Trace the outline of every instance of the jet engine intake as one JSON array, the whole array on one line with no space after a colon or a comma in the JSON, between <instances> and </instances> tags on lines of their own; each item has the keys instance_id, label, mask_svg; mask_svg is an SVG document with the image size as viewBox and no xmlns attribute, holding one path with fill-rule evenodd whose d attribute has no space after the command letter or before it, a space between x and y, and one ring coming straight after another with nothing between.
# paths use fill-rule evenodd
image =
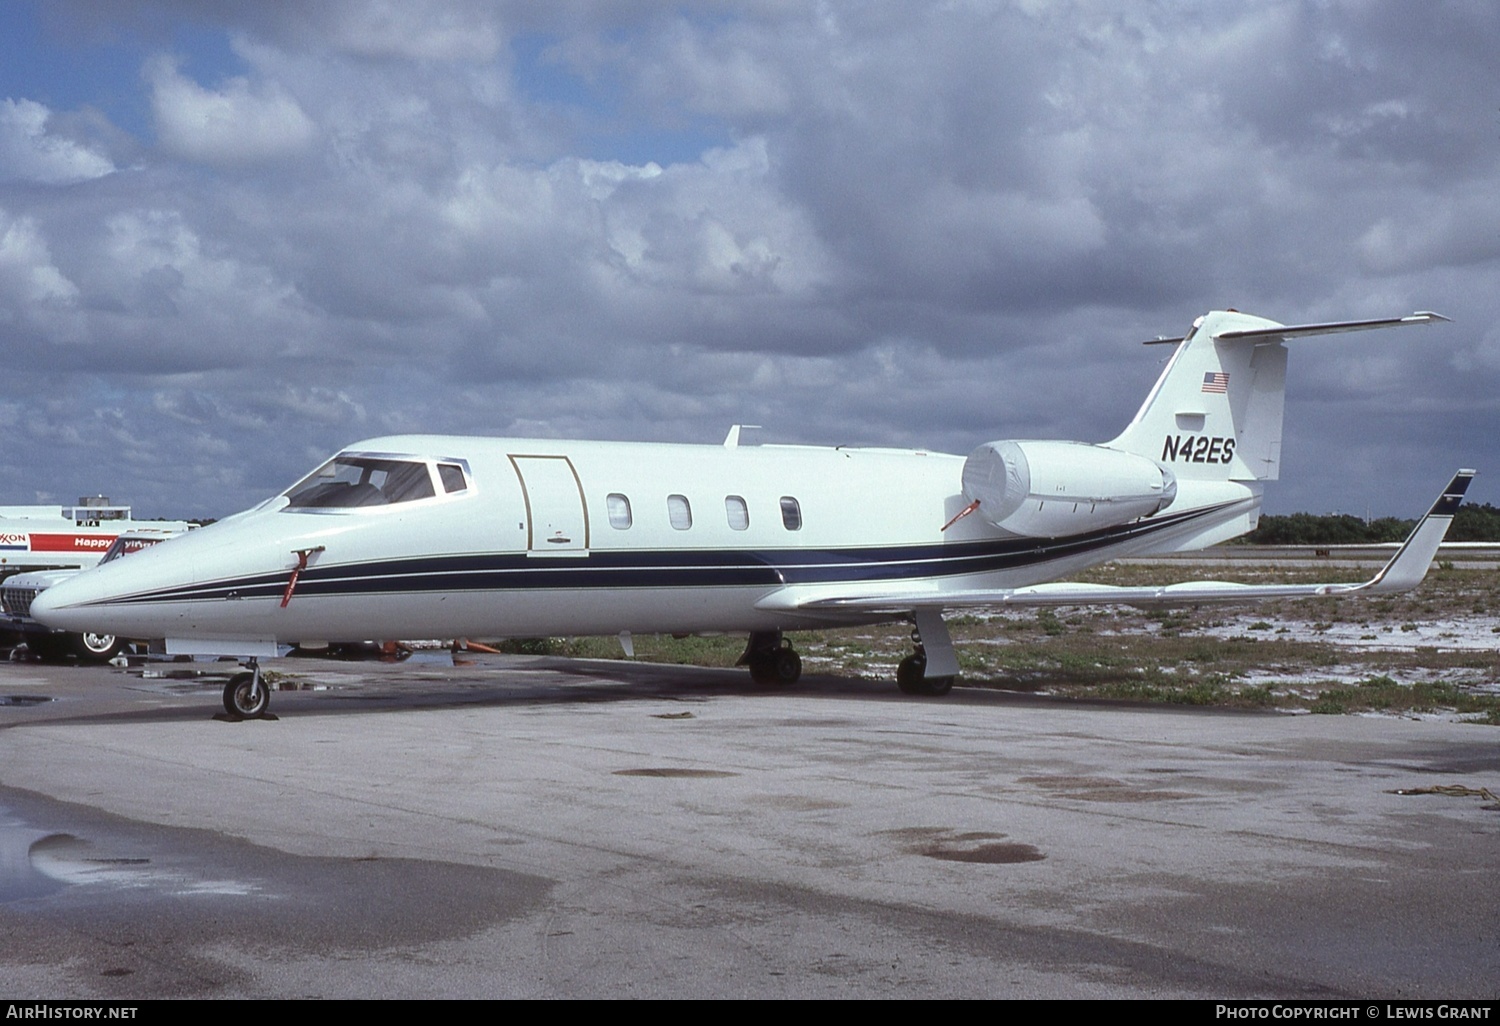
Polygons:
<instances>
[{"instance_id":1,"label":"jet engine intake","mask_svg":"<svg viewBox=\"0 0 1500 1026\"><path fill-rule=\"evenodd\" d=\"M1168 507L1176 498L1177 484L1172 471L1145 457L1088 443L1061 441L1000 441L982 444L966 458L961 478L964 495L977 505L976 512L991 525L1017 535L1051 538L1111 527L1154 514Z\"/></svg>"}]
</instances>

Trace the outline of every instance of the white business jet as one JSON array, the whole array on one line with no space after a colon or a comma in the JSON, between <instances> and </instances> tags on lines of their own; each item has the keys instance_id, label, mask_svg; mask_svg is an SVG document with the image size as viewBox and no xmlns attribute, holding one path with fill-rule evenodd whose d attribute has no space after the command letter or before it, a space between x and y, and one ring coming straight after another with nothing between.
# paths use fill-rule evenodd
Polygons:
<instances>
[{"instance_id":1,"label":"white business jet","mask_svg":"<svg viewBox=\"0 0 1500 1026\"><path fill-rule=\"evenodd\" d=\"M166 653L234 655L250 665L225 688L225 708L232 716L261 716L270 701L256 663L286 643L408 637L619 635L628 654L632 632L747 632L743 661L756 681L791 683L800 676L800 661L782 631L907 619L913 622L916 650L899 665L897 684L908 694L943 695L959 670L942 612L976 605L1177 604L1405 590L1422 580L1473 473L1461 470L1389 565L1363 584L1256 586L1203 581L1160 588L1121 588L1060 582L1059 578L1115 557L1197 549L1243 534L1257 526L1264 482L1278 477L1288 339L1446 320L1429 312L1396 319L1289 326L1232 311L1214 311L1197 320L1177 349L1132 422L1110 442L994 441L963 457L916 450L740 444L737 426L720 446L432 436L377 437L344 450L286 492L236 516L56 585L32 604L34 617L58 628L162 639Z\"/></svg>"}]
</instances>

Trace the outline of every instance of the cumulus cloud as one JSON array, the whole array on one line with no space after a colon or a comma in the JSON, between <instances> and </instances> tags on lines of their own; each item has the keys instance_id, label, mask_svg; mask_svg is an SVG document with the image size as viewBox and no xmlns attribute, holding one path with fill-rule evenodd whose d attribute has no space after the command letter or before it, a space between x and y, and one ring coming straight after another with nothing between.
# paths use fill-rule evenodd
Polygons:
<instances>
[{"instance_id":1,"label":"cumulus cloud","mask_svg":"<svg viewBox=\"0 0 1500 1026\"><path fill-rule=\"evenodd\" d=\"M1360 239L1360 254L1371 269L1386 274L1436 266L1466 266L1492 264L1500 260L1500 197L1485 184L1480 188L1477 183L1472 187L1446 195L1424 197L1410 204L1402 212L1384 216L1364 232Z\"/></svg>"},{"instance_id":2,"label":"cumulus cloud","mask_svg":"<svg viewBox=\"0 0 1500 1026\"><path fill-rule=\"evenodd\" d=\"M170 153L191 160L220 166L264 162L303 150L315 137L315 127L294 98L275 82L252 83L244 77L231 78L218 89L207 89L180 74L173 60L158 57L146 71L152 86L152 108L161 145Z\"/></svg>"},{"instance_id":3,"label":"cumulus cloud","mask_svg":"<svg viewBox=\"0 0 1500 1026\"><path fill-rule=\"evenodd\" d=\"M307 420L340 425L360 425L367 419L363 405L342 391L321 387L287 387L270 399L267 405L281 416L296 420Z\"/></svg>"},{"instance_id":4,"label":"cumulus cloud","mask_svg":"<svg viewBox=\"0 0 1500 1026\"><path fill-rule=\"evenodd\" d=\"M13 320L33 312L38 308L70 303L78 296L78 289L53 263L47 246L32 218L12 218L4 209L0 209L0 298L4 301L0 308L0 319Z\"/></svg>"},{"instance_id":5,"label":"cumulus cloud","mask_svg":"<svg viewBox=\"0 0 1500 1026\"><path fill-rule=\"evenodd\" d=\"M491 5L479 3L448 3L414 6L401 0L377 0L367 3L328 3L319 17L325 19L331 40L340 48L366 56L445 60L483 61L495 57L503 42L503 28L498 15Z\"/></svg>"},{"instance_id":6,"label":"cumulus cloud","mask_svg":"<svg viewBox=\"0 0 1500 1026\"><path fill-rule=\"evenodd\" d=\"M109 158L77 141L48 132L51 112L45 105L26 99L0 101L0 180L17 180L51 184L63 184L84 181L111 173L116 169Z\"/></svg>"}]
</instances>

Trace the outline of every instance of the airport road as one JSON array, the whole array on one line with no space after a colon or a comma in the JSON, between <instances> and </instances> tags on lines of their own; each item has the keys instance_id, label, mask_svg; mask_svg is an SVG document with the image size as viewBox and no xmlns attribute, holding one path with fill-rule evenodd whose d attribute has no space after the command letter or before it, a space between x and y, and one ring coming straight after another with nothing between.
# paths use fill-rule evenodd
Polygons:
<instances>
[{"instance_id":1,"label":"airport road","mask_svg":"<svg viewBox=\"0 0 1500 1026\"><path fill-rule=\"evenodd\" d=\"M159 996L498 997L1494 997L1500 996L1500 815L1479 798L1390 795L1391 788L1500 784L1500 732L1463 724L1068 703L957 688L947 700L906 700L885 683L813 676L785 693L754 691L737 671L485 656L469 666L278 661L275 668L328 689L277 693L271 721L223 722L216 684L143 680L117 670L1 664L0 671L0 993L7 997Z\"/></svg>"}]
</instances>

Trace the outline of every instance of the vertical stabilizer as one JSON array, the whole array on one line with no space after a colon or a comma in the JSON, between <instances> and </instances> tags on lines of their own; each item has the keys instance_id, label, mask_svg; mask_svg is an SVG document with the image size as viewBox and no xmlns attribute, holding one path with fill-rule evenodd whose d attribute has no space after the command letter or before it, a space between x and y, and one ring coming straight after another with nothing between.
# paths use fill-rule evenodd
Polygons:
<instances>
[{"instance_id":1,"label":"vertical stabilizer","mask_svg":"<svg viewBox=\"0 0 1500 1026\"><path fill-rule=\"evenodd\" d=\"M1214 311L1196 320L1191 332L1183 339L1150 394L1125 431L1104 445L1151 458L1170 468L1180 480L1260 481L1277 479L1279 469L1287 350L1272 332L1282 327L1273 321L1232 311Z\"/></svg>"}]
</instances>

